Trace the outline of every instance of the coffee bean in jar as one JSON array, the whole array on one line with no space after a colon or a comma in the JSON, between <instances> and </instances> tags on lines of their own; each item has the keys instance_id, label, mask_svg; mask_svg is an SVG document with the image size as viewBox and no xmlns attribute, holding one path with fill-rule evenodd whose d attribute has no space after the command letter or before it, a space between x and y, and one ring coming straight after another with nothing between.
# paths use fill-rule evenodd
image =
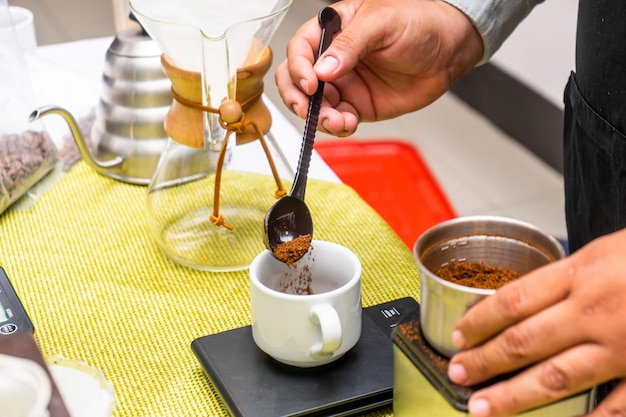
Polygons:
<instances>
[{"instance_id":1,"label":"coffee bean in jar","mask_svg":"<svg viewBox=\"0 0 626 417\"><path fill-rule=\"evenodd\" d=\"M0 135L0 213L4 212L9 206L28 191L31 187L45 176L53 167L56 161L56 147L45 131L26 130L20 133L7 133Z\"/></svg>"}]
</instances>

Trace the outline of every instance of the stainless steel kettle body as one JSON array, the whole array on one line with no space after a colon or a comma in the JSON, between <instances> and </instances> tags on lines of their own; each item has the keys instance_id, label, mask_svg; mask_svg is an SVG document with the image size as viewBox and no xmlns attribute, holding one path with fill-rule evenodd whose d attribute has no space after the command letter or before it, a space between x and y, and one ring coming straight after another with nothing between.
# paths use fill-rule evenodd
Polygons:
<instances>
[{"instance_id":1,"label":"stainless steel kettle body","mask_svg":"<svg viewBox=\"0 0 626 417\"><path fill-rule=\"evenodd\" d=\"M39 108L32 113L31 120L53 113L62 116L68 124L83 158L91 166L99 173L124 182L145 185L149 183L167 140L163 123L172 101L171 82L164 73L161 63L161 51L158 46L138 25L119 32L106 52L102 83L102 94L95 110L96 117L91 132L81 132L75 120L68 111L57 106L47 106ZM90 134L87 142L82 133Z\"/></svg>"}]
</instances>

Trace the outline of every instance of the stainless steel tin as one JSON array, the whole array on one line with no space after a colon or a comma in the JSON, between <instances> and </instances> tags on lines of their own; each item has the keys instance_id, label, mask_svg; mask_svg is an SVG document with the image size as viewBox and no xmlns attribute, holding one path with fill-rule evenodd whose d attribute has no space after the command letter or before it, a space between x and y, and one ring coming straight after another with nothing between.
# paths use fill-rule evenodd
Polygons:
<instances>
[{"instance_id":1,"label":"stainless steel tin","mask_svg":"<svg viewBox=\"0 0 626 417\"><path fill-rule=\"evenodd\" d=\"M414 257L419 269L421 288L421 302L420 306L422 331L428 343L443 355L449 357L459 350L451 342L451 336L454 325L470 307L484 297L494 293L494 289L484 289L462 286L437 277L434 272L444 265L461 262L480 262L486 265L505 267L523 274L564 257L564 250L558 241L535 226L515 219L493 216L471 216L453 219L439 224L426 231L418 240L414 248Z\"/></svg>"}]
</instances>

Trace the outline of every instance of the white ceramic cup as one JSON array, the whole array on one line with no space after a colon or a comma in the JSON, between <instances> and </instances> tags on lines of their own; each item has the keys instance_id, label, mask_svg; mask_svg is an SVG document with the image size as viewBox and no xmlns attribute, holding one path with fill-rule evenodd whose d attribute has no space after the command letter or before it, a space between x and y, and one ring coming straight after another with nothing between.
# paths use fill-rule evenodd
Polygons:
<instances>
[{"instance_id":1,"label":"white ceramic cup","mask_svg":"<svg viewBox=\"0 0 626 417\"><path fill-rule=\"evenodd\" d=\"M0 416L7 417L46 417L48 413L48 403L50 402L52 385L48 376L43 367L33 360L0 354L0 405Z\"/></svg>"},{"instance_id":2,"label":"white ceramic cup","mask_svg":"<svg viewBox=\"0 0 626 417\"><path fill-rule=\"evenodd\" d=\"M260 349L278 361L295 367L315 367L335 361L352 348L360 338L362 309L361 298L361 263L355 254L344 246L329 242L314 240L308 253L294 265L288 266L275 258L269 250L260 253L253 261L250 267L250 289L253 339ZM279 290L287 279L305 274L307 267L310 272L312 293L305 295L289 294Z\"/></svg>"},{"instance_id":3,"label":"white ceramic cup","mask_svg":"<svg viewBox=\"0 0 626 417\"><path fill-rule=\"evenodd\" d=\"M28 9L16 6L8 6L8 14L6 13L7 7L0 10L0 41L5 42L13 42L16 40L19 47L26 52L32 52L37 48L37 44L33 13Z\"/></svg>"}]
</instances>

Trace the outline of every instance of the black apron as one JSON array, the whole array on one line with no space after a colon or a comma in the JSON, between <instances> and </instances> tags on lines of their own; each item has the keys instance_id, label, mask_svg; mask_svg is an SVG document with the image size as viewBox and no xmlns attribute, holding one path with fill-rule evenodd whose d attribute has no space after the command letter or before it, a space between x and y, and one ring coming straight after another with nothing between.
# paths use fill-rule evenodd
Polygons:
<instances>
[{"instance_id":1,"label":"black apron","mask_svg":"<svg viewBox=\"0 0 626 417\"><path fill-rule=\"evenodd\" d=\"M564 94L565 110L564 137L564 176L569 250L573 252L595 238L626 227L626 0L580 0L576 48L576 73L571 75ZM607 395L614 383L599 388L599 401Z\"/></svg>"},{"instance_id":2,"label":"black apron","mask_svg":"<svg viewBox=\"0 0 626 417\"><path fill-rule=\"evenodd\" d=\"M579 7L576 59L576 74L571 75L565 94L565 150L564 172L569 245L572 252L597 237L626 227L626 0L580 0Z\"/></svg>"}]
</instances>

